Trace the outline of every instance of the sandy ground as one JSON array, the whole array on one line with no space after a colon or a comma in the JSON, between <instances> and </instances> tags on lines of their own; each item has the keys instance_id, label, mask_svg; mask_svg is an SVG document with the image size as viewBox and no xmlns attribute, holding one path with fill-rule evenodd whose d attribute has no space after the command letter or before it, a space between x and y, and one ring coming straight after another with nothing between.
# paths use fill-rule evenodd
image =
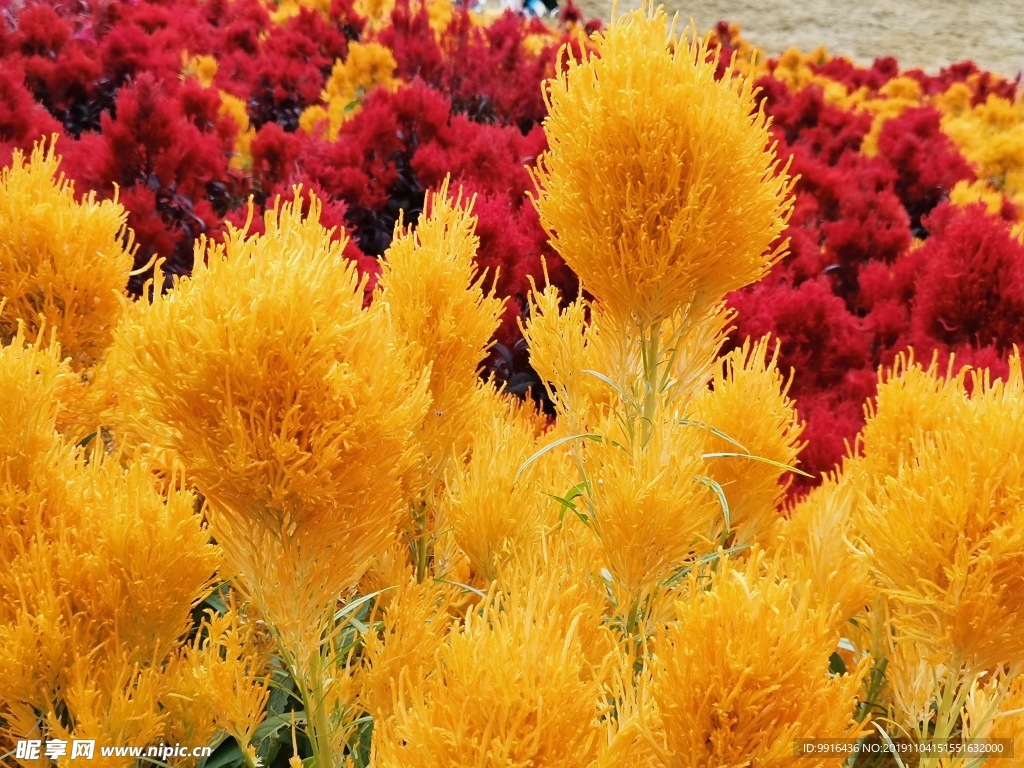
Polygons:
<instances>
[{"instance_id":1,"label":"sandy ground","mask_svg":"<svg viewBox=\"0 0 1024 768\"><path fill-rule=\"evenodd\" d=\"M703 0L699 2L663 1L670 12L678 11L683 22L693 18L702 32L721 19L739 24L747 40L774 56L793 45L807 52L823 44L834 54L844 55L867 65L878 56L895 55L903 68L920 67L932 73L950 63L970 59L981 67L1014 78L1024 67L1024 0L795 0ZM607 20L611 15L612 0L575 0L587 14ZM640 6L639 0L620 0L619 12Z\"/></svg>"}]
</instances>

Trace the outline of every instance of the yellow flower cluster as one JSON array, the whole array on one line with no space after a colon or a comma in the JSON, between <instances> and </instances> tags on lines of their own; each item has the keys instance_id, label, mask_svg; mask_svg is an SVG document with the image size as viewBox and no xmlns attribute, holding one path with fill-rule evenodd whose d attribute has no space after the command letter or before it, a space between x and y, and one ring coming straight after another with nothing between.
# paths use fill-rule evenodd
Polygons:
<instances>
[{"instance_id":1,"label":"yellow flower cluster","mask_svg":"<svg viewBox=\"0 0 1024 768\"><path fill-rule=\"evenodd\" d=\"M74 185L57 173L60 159L54 150L55 139L38 145L28 160L16 150L10 167L0 172L0 290L5 306L0 318L0 341L10 342L20 323L24 323L26 340L35 343L43 329L52 329L76 371L85 371L99 362L110 341L121 310L120 295L124 294L133 259L131 233L125 228L126 214L117 201L98 201L92 192L79 203L75 197Z\"/></svg>"},{"instance_id":2,"label":"yellow flower cluster","mask_svg":"<svg viewBox=\"0 0 1024 768\"><path fill-rule=\"evenodd\" d=\"M16 161L0 178L0 214L20 225L0 229L4 329L0 357L0 751L25 738L93 738L104 744L211 743L229 734L249 768L266 758L260 731L292 729L292 765L522 767L841 765L840 757L796 758L793 743L806 739L1001 737L1019 739L1024 698L1023 508L1024 376L1018 354L1005 381L902 361L883 380L858 448L832 477L792 509L783 501L802 433L772 339L739 341L722 354L732 317L721 302L727 292L757 280L781 254L791 186L742 71L719 78L706 41L673 34L665 14L647 7L619 18L548 85L548 147L537 175L536 205L553 241L589 293L569 304L549 285L534 289L524 330L533 364L556 405L553 422L478 375L503 307L475 262L478 240L472 202L445 186L428 196L416 225L398 224L371 301L338 233L323 228L317 199L276 201L257 237L245 227L198 245L195 272L164 293L130 305L120 294L131 262L119 208L75 199L56 177L52 147ZM85 374L96 374L106 438L82 446L66 429ZM303 712L261 728L274 675L291 677ZM370 43L332 78L333 98L356 94L358 56L376 60ZM893 81L889 99L912 98L910 85ZM795 79L806 75L792 55L784 63ZM202 601L220 609L194 618ZM31 217L42 210L57 234Z\"/></svg>"},{"instance_id":3,"label":"yellow flower cluster","mask_svg":"<svg viewBox=\"0 0 1024 768\"><path fill-rule=\"evenodd\" d=\"M300 117L300 127L310 133L320 132L329 140L336 140L341 127L358 109L364 94L378 87L393 89L400 83L394 76L397 64L390 50L381 44L373 42L353 42L349 44L347 59L336 61L320 98L325 104L309 106Z\"/></svg>"},{"instance_id":4,"label":"yellow flower cluster","mask_svg":"<svg viewBox=\"0 0 1024 768\"><path fill-rule=\"evenodd\" d=\"M209 591L220 555L196 512L193 492L159 485L145 463L122 464L97 452L86 454L64 440L56 430L66 380L75 376L55 343L45 350L29 344L20 332L0 350L0 384L6 396L0 414L0 628L0 750L11 755L18 739L92 739L101 744L206 743L219 732L230 732L247 748L266 701L265 661L249 625L234 610L195 626L190 612Z\"/></svg>"}]
</instances>

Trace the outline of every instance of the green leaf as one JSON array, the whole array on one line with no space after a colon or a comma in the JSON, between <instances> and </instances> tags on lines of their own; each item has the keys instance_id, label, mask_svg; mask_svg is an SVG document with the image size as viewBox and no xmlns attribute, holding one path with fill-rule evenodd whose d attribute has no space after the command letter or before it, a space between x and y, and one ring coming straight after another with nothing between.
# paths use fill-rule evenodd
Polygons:
<instances>
[{"instance_id":1,"label":"green leaf","mask_svg":"<svg viewBox=\"0 0 1024 768\"><path fill-rule=\"evenodd\" d=\"M584 369L582 373L593 376L606 384L614 390L619 396L624 398L622 390L611 378L604 374L597 371Z\"/></svg>"},{"instance_id":2,"label":"green leaf","mask_svg":"<svg viewBox=\"0 0 1024 768\"><path fill-rule=\"evenodd\" d=\"M297 726L304 726L306 722L305 710L294 710L296 711L280 714L276 714L269 717L257 727L253 735L253 741L256 742L272 737L279 732L286 729L290 731L293 721Z\"/></svg>"},{"instance_id":3,"label":"green leaf","mask_svg":"<svg viewBox=\"0 0 1024 768\"><path fill-rule=\"evenodd\" d=\"M442 583L458 587L468 592L470 592L482 598L487 598L487 594L478 589L463 583L451 581L436 578L433 580L437 583Z\"/></svg>"},{"instance_id":4,"label":"green leaf","mask_svg":"<svg viewBox=\"0 0 1024 768\"><path fill-rule=\"evenodd\" d=\"M845 662L842 657L838 652L833 652L829 659L829 673L833 675L843 675L847 673L847 668Z\"/></svg>"},{"instance_id":5,"label":"green leaf","mask_svg":"<svg viewBox=\"0 0 1024 768\"><path fill-rule=\"evenodd\" d=\"M578 498L584 495L584 491L590 491L590 486L588 481L585 480L571 487L563 498L553 494L545 494L563 506L558 517L560 524L564 519L564 515L567 510L572 511L581 517L586 517L577 508L573 502Z\"/></svg>"},{"instance_id":6,"label":"green leaf","mask_svg":"<svg viewBox=\"0 0 1024 768\"><path fill-rule=\"evenodd\" d=\"M746 453L720 452L702 454L702 458L706 460L716 458L742 458L767 464L783 470L793 472L813 479L813 475L786 464L762 457L757 456Z\"/></svg>"},{"instance_id":7,"label":"green leaf","mask_svg":"<svg viewBox=\"0 0 1024 768\"><path fill-rule=\"evenodd\" d=\"M237 743L232 739L230 743L225 743L222 747L215 750L209 757L204 759L198 764L198 768L244 768L245 764L245 759L241 749Z\"/></svg>"},{"instance_id":8,"label":"green leaf","mask_svg":"<svg viewBox=\"0 0 1024 768\"><path fill-rule=\"evenodd\" d=\"M713 562L719 559L724 555L728 555L748 549L751 545L745 544L736 546L720 551L714 552L699 558L690 565L681 568L671 576L664 580L663 586L669 587L676 581L688 575L695 567Z\"/></svg>"},{"instance_id":9,"label":"green leaf","mask_svg":"<svg viewBox=\"0 0 1024 768\"><path fill-rule=\"evenodd\" d=\"M705 421L685 418L680 420L680 424L685 425L691 425L699 428L708 430L713 434L736 446L747 455L751 455L749 450L737 440L733 438L717 428L712 426Z\"/></svg>"},{"instance_id":10,"label":"green leaf","mask_svg":"<svg viewBox=\"0 0 1024 768\"><path fill-rule=\"evenodd\" d=\"M339 623L373 600L378 596L388 591L399 588L396 586L390 586L363 596L347 604L334 614L334 621Z\"/></svg>"},{"instance_id":11,"label":"green leaf","mask_svg":"<svg viewBox=\"0 0 1024 768\"><path fill-rule=\"evenodd\" d=\"M725 530L726 536L731 529L731 519L729 506L723 488L718 482L707 476L702 476L695 479L713 491L716 495L722 508L723 515L725 522Z\"/></svg>"},{"instance_id":12,"label":"green leaf","mask_svg":"<svg viewBox=\"0 0 1024 768\"><path fill-rule=\"evenodd\" d=\"M581 439L588 439L597 442L604 442L604 438L600 435L587 433L583 434L567 436L556 440L540 449L524 462L515 475L514 482L518 482L525 470L548 452L561 445Z\"/></svg>"}]
</instances>

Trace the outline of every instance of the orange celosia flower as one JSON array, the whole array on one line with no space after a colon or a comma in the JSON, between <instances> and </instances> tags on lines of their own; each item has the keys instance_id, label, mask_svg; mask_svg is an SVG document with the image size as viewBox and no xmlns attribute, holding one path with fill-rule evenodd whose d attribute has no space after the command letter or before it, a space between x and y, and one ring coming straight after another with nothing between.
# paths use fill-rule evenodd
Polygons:
<instances>
[{"instance_id":1,"label":"orange celosia flower","mask_svg":"<svg viewBox=\"0 0 1024 768\"><path fill-rule=\"evenodd\" d=\"M653 651L651 692L659 711L660 732L652 732L666 766L728 766L763 765L793 766L836 765L842 760L794 757L794 741L804 738L854 739L863 729L852 717L865 666L854 673L833 678L828 671L828 660L837 642L829 606L813 604L808 594L794 601L793 585L777 578L773 569L762 574L762 557L752 557L744 568L726 566L712 577L710 588L696 575L689 580L690 597L676 603L677 622L660 632Z\"/></svg>"},{"instance_id":2,"label":"orange celosia flower","mask_svg":"<svg viewBox=\"0 0 1024 768\"><path fill-rule=\"evenodd\" d=\"M547 494L553 483L566 484L556 476L559 466L554 460L534 464L520 475L520 467L538 450L537 433L534 423L516 412L517 403L505 402L494 397L489 414L479 420L471 445L471 455L465 462L454 464L447 474L444 493L440 503L443 520L477 573L489 580L496 578L500 562L516 555L524 555L539 545L547 531L557 523L557 515Z\"/></svg>"},{"instance_id":3,"label":"orange celosia flower","mask_svg":"<svg viewBox=\"0 0 1024 768\"><path fill-rule=\"evenodd\" d=\"M495 594L467 616L462 630L451 634L437 652L436 671L415 685L403 685L393 717L374 724L374 758L377 768L416 768L460 766L467 768L526 768L533 765L570 768L594 762L604 727L599 720L607 708L602 697L603 670L588 659L582 638L610 634L600 626L600 615L577 587L549 574L526 571L525 576L516 580L506 594Z\"/></svg>"},{"instance_id":4,"label":"orange celosia flower","mask_svg":"<svg viewBox=\"0 0 1024 768\"><path fill-rule=\"evenodd\" d=\"M126 228L126 213L116 201L97 201L93 192L77 202L72 184L56 172L61 159L54 152L54 141L37 144L28 162L20 151L15 151L10 167L0 171L0 292L7 302L0 316L0 340L10 341L20 320L26 324L25 338L34 342L43 326L56 330L57 338L76 371L90 368L100 360L109 345L121 311L120 298L125 292L133 261L130 232Z\"/></svg>"},{"instance_id":5,"label":"orange celosia flower","mask_svg":"<svg viewBox=\"0 0 1024 768\"><path fill-rule=\"evenodd\" d=\"M803 445L799 440L802 429L793 402L787 397L788 385L777 368L778 345L769 357L769 338L753 344L748 341L725 357L715 370L710 390L706 388L691 406L695 428L706 429L706 453L741 454L708 459L708 474L724 488L735 545L745 545L763 541L768 530L777 520L779 507L784 497L786 485L780 481L786 472L780 465L793 466Z\"/></svg>"},{"instance_id":6,"label":"orange celosia flower","mask_svg":"<svg viewBox=\"0 0 1024 768\"><path fill-rule=\"evenodd\" d=\"M676 420L665 419L656 424L651 441L644 447L628 439L609 424L600 444L587 446L583 459L589 486L587 490L594 532L600 537L603 554L616 591L637 600L653 587L699 557L713 550L725 522L719 501L704 481L704 463L701 457L704 437L701 432Z\"/></svg>"},{"instance_id":7,"label":"orange celosia flower","mask_svg":"<svg viewBox=\"0 0 1024 768\"><path fill-rule=\"evenodd\" d=\"M418 434L426 460L425 487L437 482L449 459L462 455L467 446L466 424L476 407L474 393L479 385L479 372L500 321L504 301L484 289L485 276L474 264L479 242L475 232L476 219L471 215L473 200L464 205L460 194L455 200L449 198L447 181L437 193L427 195L424 211L415 228L397 225L395 239L383 257L375 301L387 310L407 351L409 371L429 370L431 405Z\"/></svg>"},{"instance_id":8,"label":"orange celosia flower","mask_svg":"<svg viewBox=\"0 0 1024 768\"><path fill-rule=\"evenodd\" d=\"M847 537L853 534L852 517L857 495L853 483L828 477L793 509L790 517L778 525L777 551L781 553L781 569L789 580L794 583L799 594L809 591L815 603L837 607L836 628L842 627L851 619L863 613L872 601L874 592L866 566L856 554Z\"/></svg>"},{"instance_id":9,"label":"orange celosia flower","mask_svg":"<svg viewBox=\"0 0 1024 768\"><path fill-rule=\"evenodd\" d=\"M758 280L783 253L783 247L770 248L783 229L790 209L788 177L778 167L763 111L756 110L751 82L728 74L716 80L717 61L702 42L670 34L666 15L649 7L615 19L607 31L595 37L597 53L586 55L545 86L549 115L544 122L550 148L539 160L537 208L560 254L607 310L621 318L636 317L643 325L652 324L688 306L697 317L731 291Z\"/></svg>"},{"instance_id":10,"label":"orange celosia flower","mask_svg":"<svg viewBox=\"0 0 1024 768\"><path fill-rule=\"evenodd\" d=\"M309 219L302 219L298 204L277 205L266 217L266 235L247 239L242 231L232 230L225 244L209 244L191 279L182 281L173 292L137 308L120 328L118 338L125 367L136 377L130 416L155 445L169 447L182 457L191 478L211 503L211 522L238 569L264 559L250 545L281 541L289 557L306 559L313 570L307 573L320 602L354 584L370 556L382 550L397 521L399 481L415 459L408 450L409 439L426 406L425 382L411 381L385 314L362 309L362 284L353 264L340 255L345 242L333 242L318 221L319 203L313 198ZM259 586L246 578L248 589Z\"/></svg>"},{"instance_id":11,"label":"orange celosia flower","mask_svg":"<svg viewBox=\"0 0 1024 768\"><path fill-rule=\"evenodd\" d=\"M74 376L55 343L43 350L25 345L22 335L0 350L0 387L5 393L5 408L0 410L0 629L0 749L3 754L20 738L96 738L105 744L145 744L186 730L207 742L217 727L202 711L183 707L176 723L169 723L160 703L173 692L182 693L171 667L193 627L191 611L208 591L220 557L195 509L196 499L191 492L156 485L151 467L137 461L126 466L99 453L87 456L56 433L63 381ZM225 704L248 697L248 688L240 684L222 692ZM223 661L226 672L235 662Z\"/></svg>"},{"instance_id":12,"label":"orange celosia flower","mask_svg":"<svg viewBox=\"0 0 1024 768\"><path fill-rule=\"evenodd\" d=\"M869 420L864 433L864 466L875 470L856 479L865 497L854 515L857 547L893 611L892 625L898 636L918 642L929 654L930 662L965 667L968 674L1024 661L1024 510L1024 466L1017 458L1024 435L1024 386L1019 355L1012 356L1007 381L988 382L987 373L955 376L943 383L937 380L934 364L928 371L912 365L879 387L877 412Z\"/></svg>"}]
</instances>

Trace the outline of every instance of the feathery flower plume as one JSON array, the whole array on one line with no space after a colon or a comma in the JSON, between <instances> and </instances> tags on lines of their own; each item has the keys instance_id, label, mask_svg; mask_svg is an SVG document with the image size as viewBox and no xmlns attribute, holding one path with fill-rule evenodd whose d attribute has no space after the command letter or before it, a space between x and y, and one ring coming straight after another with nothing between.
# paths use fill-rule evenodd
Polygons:
<instances>
[{"instance_id":1,"label":"feathery flower plume","mask_svg":"<svg viewBox=\"0 0 1024 768\"><path fill-rule=\"evenodd\" d=\"M653 430L650 442L644 448L617 430L618 425L608 424L601 443L587 447L583 459L587 479L593 529L600 539L604 557L616 591L636 602L656 585L699 557L712 551L726 524L719 501L701 478L705 478L702 451L704 437L701 432L676 420L662 419Z\"/></svg>"},{"instance_id":2,"label":"feathery flower plume","mask_svg":"<svg viewBox=\"0 0 1024 768\"><path fill-rule=\"evenodd\" d=\"M341 595L355 585L371 557L384 551L401 517L403 481L419 460L412 441L429 399L423 372L411 375L401 340L383 308L363 309L363 282L342 252L345 245L319 224L320 203L311 195L308 218L302 218L300 203L278 203L265 215L265 235L247 238L244 231L231 230L223 244L206 243L192 278L127 314L117 334L118 350L135 385L128 406L137 431L180 457L192 482L206 498L211 528L224 553L226 568L268 624L308 709L310 737L319 760L330 762L339 754L337 739L347 726L347 679L330 673L335 608Z\"/></svg>"},{"instance_id":3,"label":"feathery flower plume","mask_svg":"<svg viewBox=\"0 0 1024 768\"><path fill-rule=\"evenodd\" d=\"M382 631L368 634L365 638L357 676L360 705L378 722L383 722L392 716L399 696L399 686L406 686L413 692L418 691L427 678L437 671L435 656L449 631L455 626L454 616L457 596L453 587L434 581L416 582L409 573L406 580L395 590L379 615Z\"/></svg>"},{"instance_id":4,"label":"feathery flower plume","mask_svg":"<svg viewBox=\"0 0 1024 768\"><path fill-rule=\"evenodd\" d=\"M423 580L438 534L437 497L445 471L453 461L460 461L469 448L469 423L473 422L481 399L479 372L500 319L504 302L483 289L486 276L474 263L479 244L471 200L464 204L460 193L454 200L450 198L447 179L438 192L426 196L423 214L414 228L397 223L394 240L383 258L374 304L388 313L405 348L410 372L429 371L430 406L415 436L423 456L421 472L411 479L406 495L412 513L406 525L419 580Z\"/></svg>"},{"instance_id":5,"label":"feathery flower plume","mask_svg":"<svg viewBox=\"0 0 1024 768\"><path fill-rule=\"evenodd\" d=\"M193 627L191 611L207 593L220 557L196 511L193 493L156 484L151 468L142 462L123 463L98 452L88 456L57 433L63 379L75 377L55 342L42 350L26 344L21 331L12 343L0 348L0 387L5 393L5 407L0 414L0 599L0 748L5 755L18 738L95 738L106 744L144 744L167 739L176 729L198 734L204 744L217 729L201 712L185 707L176 724L169 723L161 707L178 683L172 668ZM240 687L232 687L224 699L248 694Z\"/></svg>"},{"instance_id":6,"label":"feathery flower plume","mask_svg":"<svg viewBox=\"0 0 1024 768\"><path fill-rule=\"evenodd\" d=\"M793 466L803 445L798 441L802 429L793 402L787 397L788 385L777 368L778 345L769 356L767 337L753 344L749 340L729 354L716 366L710 389L706 387L690 406L694 427L706 430L706 455L727 454L709 459L707 473L723 488L728 505L734 545L744 545L764 541L765 534L777 520L779 507L785 496L784 467Z\"/></svg>"},{"instance_id":7,"label":"feathery flower plume","mask_svg":"<svg viewBox=\"0 0 1024 768\"><path fill-rule=\"evenodd\" d=\"M832 628L831 607L813 603L808 593L796 601L792 584L778 578L775 568L763 569L763 556L753 556L742 566L727 564L712 576L710 587L695 573L689 580L689 597L676 603L676 622L660 631L653 651L651 692L660 713L661 733L653 733L665 766L837 765L836 758L794 758L794 741L803 738L855 739L863 730L853 716L864 665L851 675L831 676L828 671L829 657L839 637Z\"/></svg>"},{"instance_id":8,"label":"feathery flower plume","mask_svg":"<svg viewBox=\"0 0 1024 768\"><path fill-rule=\"evenodd\" d=\"M126 213L116 200L98 201L92 192L77 202L73 184L58 173L60 157L55 153L55 136L49 143L37 142L27 163L22 153L16 149L10 166L0 172L0 293L7 302L0 319L0 341L8 341L14 336L18 322L24 322L27 341L35 342L43 326L56 331L56 337L75 370L84 371L97 363L111 343L133 262L130 231L126 227Z\"/></svg>"},{"instance_id":9,"label":"feathery flower plume","mask_svg":"<svg viewBox=\"0 0 1024 768\"><path fill-rule=\"evenodd\" d=\"M913 640L929 651L929 662L963 669L969 675L1024 661L1024 507L1019 503L1024 489L1024 464L1017 456L1024 437L1024 385L1019 354L1010 357L1007 380L990 381L987 372L962 373L943 384L934 381L934 367L926 372L916 365L880 387L877 414L872 418L893 424L893 414L921 414L903 423L902 432L910 439L890 475L864 475L865 500L855 511L856 545L893 612L892 625L898 637ZM873 429L865 435L865 461L871 464L871 448L879 433Z\"/></svg>"},{"instance_id":10,"label":"feathery flower plume","mask_svg":"<svg viewBox=\"0 0 1024 768\"><path fill-rule=\"evenodd\" d=\"M828 477L794 508L788 518L780 522L777 529L777 548L783 573L793 583L799 596L809 590L814 604L836 606L836 629L841 628L851 619L864 613L873 600L874 590L866 564L857 555L847 538L854 534L852 519L856 498L856 487L848 480Z\"/></svg>"},{"instance_id":11,"label":"feathery flower plume","mask_svg":"<svg viewBox=\"0 0 1024 768\"><path fill-rule=\"evenodd\" d=\"M393 242L382 259L375 300L387 307L397 333L407 347L410 370L429 369L431 405L421 431L427 465L426 483L437 482L449 459L465 450L465 424L474 409L473 392L478 388L478 376L503 310L503 300L484 290L486 276L474 263L479 244L472 199L463 204L461 193L451 200L447 180L438 192L426 196L424 211L414 229L398 224Z\"/></svg>"},{"instance_id":12,"label":"feathery flower plume","mask_svg":"<svg viewBox=\"0 0 1024 768\"><path fill-rule=\"evenodd\" d=\"M785 250L774 245L788 218L790 181L778 165L763 111L755 108L752 82L730 72L716 79L717 58L692 31L678 39L670 30L666 14L649 3L644 9L615 18L606 32L595 35L596 53L587 53L546 85L548 112L545 128L550 148L540 157L536 177L540 190L536 206L556 248L587 288L610 313L649 326L687 307L696 317L722 300L727 293L760 279Z\"/></svg>"},{"instance_id":13,"label":"feathery flower plume","mask_svg":"<svg viewBox=\"0 0 1024 768\"><path fill-rule=\"evenodd\" d=\"M516 555L525 556L533 547L539 547L546 533L557 525L557 512L545 492L556 484L566 484L556 476L560 467L553 461L532 464L525 472L518 471L538 448L536 426L524 418L516 418L516 404L495 399L488 418L482 418L473 437L470 457L463 463L453 465L448 473L440 508L445 525L451 528L455 540L466 554L475 572L489 581L496 578L501 562Z\"/></svg>"},{"instance_id":14,"label":"feathery flower plume","mask_svg":"<svg viewBox=\"0 0 1024 768\"><path fill-rule=\"evenodd\" d=\"M569 768L594 762L603 730L600 719L607 708L603 701L601 680L606 673L589 660L582 636L609 632L600 626L600 612L581 594L580 587L524 566L521 578L514 580L506 593L493 593L479 609L470 612L461 631L450 634L437 653L437 670L419 685L403 685L394 716L376 724L374 758L377 768L417 768L458 766L481 768L540 765Z\"/></svg>"}]
</instances>

